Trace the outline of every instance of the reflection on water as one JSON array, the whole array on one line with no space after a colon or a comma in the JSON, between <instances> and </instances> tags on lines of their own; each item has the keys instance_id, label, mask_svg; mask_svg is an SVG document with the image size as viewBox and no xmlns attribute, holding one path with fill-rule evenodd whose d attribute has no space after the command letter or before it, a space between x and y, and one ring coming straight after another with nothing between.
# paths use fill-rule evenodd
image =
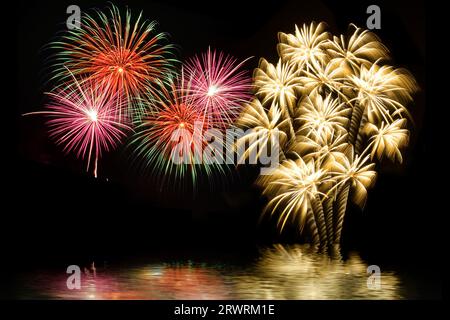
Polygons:
<instances>
[{"instance_id":1,"label":"reflection on water","mask_svg":"<svg viewBox=\"0 0 450 320\"><path fill-rule=\"evenodd\" d=\"M395 273L382 270L380 289L368 289L367 284L367 264L356 253L352 253L344 260L331 258L327 255L316 253L307 246L288 246L276 245L272 247L261 249L259 257L254 262L243 264L231 264L224 261L220 263L208 263L208 261L165 261L158 263L145 263L119 267L97 268L96 272L86 270L81 277L81 289L69 290L66 285L67 275L63 269L59 272L42 272L24 277L27 288L21 293L21 298L66 299L397 299L402 298L400 291L402 285Z\"/></svg>"},{"instance_id":2,"label":"reflection on water","mask_svg":"<svg viewBox=\"0 0 450 320\"><path fill-rule=\"evenodd\" d=\"M399 279L391 272L383 272L381 279L381 289L368 289L367 284L368 277L367 266L356 253L351 253L345 262L339 259L331 259L328 255L316 253L307 247L295 246L287 248L281 245L277 245L264 251L260 259L256 264L252 273L243 275L236 280L235 284L240 296L258 299L396 299L401 298L399 294Z\"/></svg>"}]
</instances>

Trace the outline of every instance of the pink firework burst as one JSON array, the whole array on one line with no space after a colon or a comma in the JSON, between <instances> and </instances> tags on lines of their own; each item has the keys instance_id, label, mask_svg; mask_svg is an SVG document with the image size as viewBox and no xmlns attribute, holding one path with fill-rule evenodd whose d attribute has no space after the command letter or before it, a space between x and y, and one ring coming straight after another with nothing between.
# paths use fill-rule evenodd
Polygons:
<instances>
[{"instance_id":1,"label":"pink firework burst","mask_svg":"<svg viewBox=\"0 0 450 320\"><path fill-rule=\"evenodd\" d=\"M111 95L108 87L96 85L91 81L78 81L73 77L74 82L65 88L57 88L54 92L46 93L50 98L45 111L30 113L34 114L43 114L51 118L47 121L50 137L54 139L58 145L62 145L65 153L75 152L77 157L87 161L87 171L89 171L92 162L94 162L93 174L97 178L97 163L103 151L107 152L115 148L120 142L130 127L123 116L119 117L121 109L126 100L121 98L119 94Z\"/></svg>"},{"instance_id":2,"label":"pink firework burst","mask_svg":"<svg viewBox=\"0 0 450 320\"><path fill-rule=\"evenodd\" d=\"M247 71L241 69L246 60L239 63L236 59L221 52L212 51L208 47L208 51L200 56L195 56L186 62L183 66L183 70L189 82L188 93L192 98L195 104L202 110L204 119L210 123L216 128L223 129L227 128L236 118L240 113L242 104L250 100L251 96L252 80Z\"/></svg>"}]
</instances>

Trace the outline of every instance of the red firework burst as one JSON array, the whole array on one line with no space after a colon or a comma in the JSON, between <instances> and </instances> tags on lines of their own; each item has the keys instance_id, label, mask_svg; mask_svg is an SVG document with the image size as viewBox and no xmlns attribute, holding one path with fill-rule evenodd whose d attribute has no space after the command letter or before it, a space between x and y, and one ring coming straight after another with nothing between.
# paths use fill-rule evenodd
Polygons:
<instances>
[{"instance_id":1,"label":"red firework burst","mask_svg":"<svg viewBox=\"0 0 450 320\"><path fill-rule=\"evenodd\" d=\"M219 151L214 150L214 146L210 145L211 141L216 141L221 136L219 131L211 130L212 126L204 116L203 110L194 103L193 97L186 93L187 84L182 75L178 82L173 84L168 88L162 86L160 95L156 97L152 95L146 104L151 105L150 110L142 119L141 124L137 126L135 138L131 143L135 144L136 155L144 159L146 164L152 168L154 173L161 173L164 180L170 176L181 179L185 178L187 173L192 179L192 183L196 182L198 169L203 168L208 175L213 174L214 167L219 172L223 172L218 159L224 155Z\"/></svg>"},{"instance_id":2,"label":"red firework burst","mask_svg":"<svg viewBox=\"0 0 450 320\"><path fill-rule=\"evenodd\" d=\"M137 135L135 142L138 142L138 153L145 156L148 162L154 164L156 168L167 170L170 166L166 165L171 161L178 165L176 171L180 173L186 169L186 164L192 164L197 163L198 159L197 157L201 155L203 144L201 140L203 132L208 128L208 124L203 118L201 112L193 102L191 97L185 94L183 87L184 80L181 80L179 87L174 83L167 89L161 82L160 94L156 96L153 95L149 96L146 104L150 106L150 111L143 117L142 122L136 129Z\"/></svg>"},{"instance_id":3,"label":"red firework burst","mask_svg":"<svg viewBox=\"0 0 450 320\"><path fill-rule=\"evenodd\" d=\"M109 88L114 93L119 92L128 101L121 113L127 114L133 109L140 115L139 105L133 103L142 93L151 90L157 78L164 80L169 78L173 69L172 63L176 60L170 58L171 45L162 45L166 35L162 33L155 33L156 22L141 21L141 15L133 22L130 11L126 12L125 19L122 19L119 9L113 5L108 9L108 14L98 11L96 15L83 15L81 23L81 28L69 31L60 42L53 43L53 47L60 50L57 54L58 60L56 72L56 77L64 80L68 77L66 67L71 70L74 75L88 78L96 83L100 83Z\"/></svg>"}]
</instances>

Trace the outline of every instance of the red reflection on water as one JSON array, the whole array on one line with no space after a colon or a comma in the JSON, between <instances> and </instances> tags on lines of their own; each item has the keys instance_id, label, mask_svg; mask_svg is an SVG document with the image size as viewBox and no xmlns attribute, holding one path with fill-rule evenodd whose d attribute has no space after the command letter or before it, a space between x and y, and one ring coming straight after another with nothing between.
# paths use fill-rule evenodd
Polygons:
<instances>
[{"instance_id":1,"label":"red reflection on water","mask_svg":"<svg viewBox=\"0 0 450 320\"><path fill-rule=\"evenodd\" d=\"M213 270L200 267L180 266L182 267L165 267L161 270L161 274L157 279L157 286L171 298L176 299L224 299L228 298L228 291L220 275Z\"/></svg>"},{"instance_id":2,"label":"red reflection on water","mask_svg":"<svg viewBox=\"0 0 450 320\"><path fill-rule=\"evenodd\" d=\"M38 293L39 298L50 299L72 299L83 300L87 299L98 300L140 300L163 299L227 299L229 293L219 273L211 269L198 266L169 266L161 265L156 268L152 267L147 268L141 267L137 269L115 270L103 269L94 273L87 270L81 274L81 289L68 289L67 284L67 279L70 275L62 272L54 273L41 273L35 277L30 285L33 291ZM36 294L32 293L32 298L36 298Z\"/></svg>"}]
</instances>

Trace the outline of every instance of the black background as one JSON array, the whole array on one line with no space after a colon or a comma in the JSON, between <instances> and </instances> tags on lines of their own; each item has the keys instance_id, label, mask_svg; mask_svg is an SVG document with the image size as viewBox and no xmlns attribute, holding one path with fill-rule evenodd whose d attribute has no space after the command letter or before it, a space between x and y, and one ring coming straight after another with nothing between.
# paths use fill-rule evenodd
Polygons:
<instances>
[{"instance_id":1,"label":"black background","mask_svg":"<svg viewBox=\"0 0 450 320\"><path fill-rule=\"evenodd\" d=\"M64 28L67 5L78 4L83 11L93 7L104 8L108 3L101 1L54 2L48 1L18 1L17 20L13 27L16 33L17 65L15 79L17 96L13 122L13 155L7 168L6 203L1 213L5 230L2 234L6 252L11 255L8 264L18 271L48 264L81 263L97 259L118 259L155 254L166 256L227 254L231 259L236 256L252 256L257 245L275 242L298 242L297 231L292 229L280 236L270 221L257 222L265 201L252 183L256 174L255 168L241 168L225 183L204 181L195 193L173 186L165 186L163 191L138 170L130 166L127 151L120 149L102 158L98 180L84 172L84 163L64 154L48 138L43 117L22 117L23 113L41 110L45 102L44 92L50 89L52 83L46 83L45 59L48 53L42 48ZM280 1L250 2L238 1L204 3L142 0L114 2L123 9L127 5L135 15L142 9L145 18L159 21L158 30L168 32L172 42L178 45L180 60L204 51L210 46L242 59L253 56L246 66L251 73L261 56L276 63L277 31L293 32L294 25L324 20L333 34L346 33L349 22L364 27L367 18L366 9L369 4L379 4L382 14L382 29L375 32L391 51L394 66L407 68L414 74L421 88L410 108L414 118L411 146L407 148L403 165L383 164L375 187L371 191L364 211L352 209L346 217L344 233L344 250L356 248L368 262L399 265L405 277L420 277L423 291L434 297L440 289L436 285L440 276L440 242L439 225L442 213L431 207L433 200L429 192L430 113L426 103L426 87L425 4L420 1Z\"/></svg>"}]
</instances>

